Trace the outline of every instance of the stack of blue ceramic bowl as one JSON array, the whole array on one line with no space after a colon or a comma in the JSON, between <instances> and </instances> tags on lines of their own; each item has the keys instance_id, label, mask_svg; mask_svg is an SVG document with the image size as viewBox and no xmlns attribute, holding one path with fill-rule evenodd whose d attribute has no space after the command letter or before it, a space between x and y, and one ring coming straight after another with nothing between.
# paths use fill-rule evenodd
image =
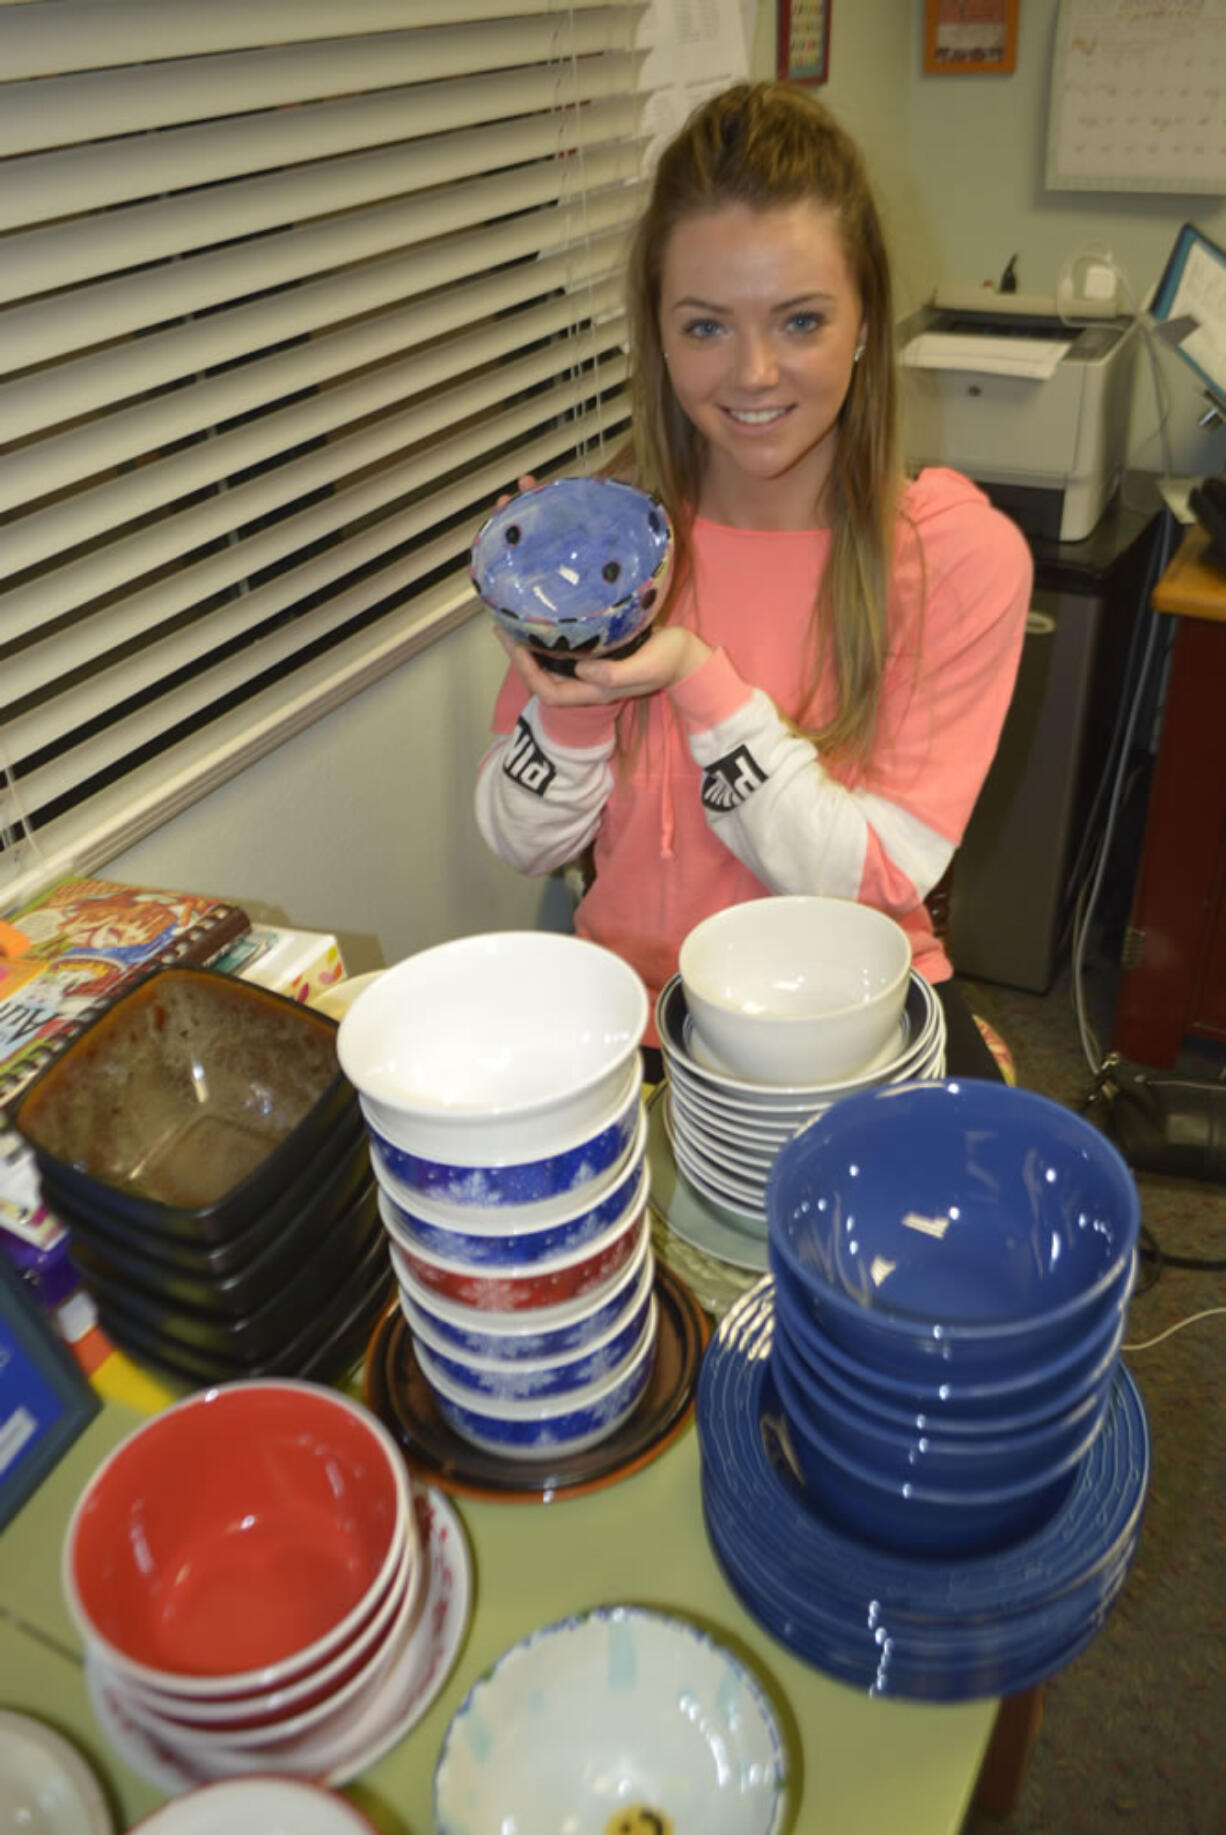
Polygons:
<instances>
[{"instance_id":1,"label":"stack of blue ceramic bowl","mask_svg":"<svg viewBox=\"0 0 1226 1835\"><path fill-rule=\"evenodd\" d=\"M1123 1582L1135 1545L1149 1467L1144 1411L1118 1355L1135 1268L1140 1206L1130 1173L1113 1146L1076 1114L1048 1100L995 1083L956 1080L875 1090L839 1102L780 1151L767 1186L771 1278L731 1313L709 1354L698 1399L706 1511L711 1538L733 1586L768 1625L816 1665L877 1690L947 1698L1017 1690L1062 1664L1091 1636ZM882 1631L881 1605L900 1572L906 1574L904 1626ZM779 1492L780 1512L763 1509L763 1488ZM977 1603L972 1623L960 1602L969 1587Z\"/></svg>"}]
</instances>

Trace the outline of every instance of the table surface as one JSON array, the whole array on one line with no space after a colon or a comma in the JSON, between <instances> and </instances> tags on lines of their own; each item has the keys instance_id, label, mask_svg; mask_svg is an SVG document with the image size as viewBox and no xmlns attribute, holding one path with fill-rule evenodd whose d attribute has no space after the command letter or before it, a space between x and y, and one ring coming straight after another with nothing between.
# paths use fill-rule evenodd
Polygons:
<instances>
[{"instance_id":1,"label":"table surface","mask_svg":"<svg viewBox=\"0 0 1226 1835\"><path fill-rule=\"evenodd\" d=\"M825 1676L791 1655L743 1611L716 1566L701 1522L697 1433L691 1424L661 1457L635 1475L589 1496L543 1504L453 1500L467 1536L473 1567L475 1609L458 1663L437 1699L415 1729L347 1791L387 1835L425 1835L432 1829L431 1790L434 1763L449 1720L474 1681L506 1647L542 1624L599 1603L631 1602L686 1614L747 1658L772 1695L785 1725L794 1774L791 1829L823 1835L864 1835L865 1830L906 1829L908 1835L956 1835L965 1815L997 1711L996 1700L944 1706L870 1698ZM82 1675L80 1641L62 1600L58 1569L64 1526L84 1483L106 1453L145 1417L110 1400L0 1538L0 1703L41 1716L75 1741L107 1787L122 1829L163 1801L162 1794L134 1773L109 1746L93 1718Z\"/></svg>"}]
</instances>

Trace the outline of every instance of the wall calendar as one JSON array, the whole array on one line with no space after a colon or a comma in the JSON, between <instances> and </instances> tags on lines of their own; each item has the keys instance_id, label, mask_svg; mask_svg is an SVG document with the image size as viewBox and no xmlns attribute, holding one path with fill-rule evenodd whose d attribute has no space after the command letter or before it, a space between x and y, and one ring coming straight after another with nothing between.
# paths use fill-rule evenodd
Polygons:
<instances>
[{"instance_id":1,"label":"wall calendar","mask_svg":"<svg viewBox=\"0 0 1226 1835\"><path fill-rule=\"evenodd\" d=\"M1226 188L1226 0L1061 0L1056 33L1048 135L1046 184L1055 189L1222 193Z\"/></svg>"}]
</instances>

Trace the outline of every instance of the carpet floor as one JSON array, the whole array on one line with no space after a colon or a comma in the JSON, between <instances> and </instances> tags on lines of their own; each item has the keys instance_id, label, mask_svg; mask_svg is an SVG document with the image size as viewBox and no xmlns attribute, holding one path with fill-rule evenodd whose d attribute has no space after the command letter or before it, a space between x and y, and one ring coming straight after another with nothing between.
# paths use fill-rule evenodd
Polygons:
<instances>
[{"instance_id":1,"label":"carpet floor","mask_svg":"<svg viewBox=\"0 0 1226 1835\"><path fill-rule=\"evenodd\" d=\"M1152 1479L1138 1552L1123 1593L1093 1645L1045 1687L1043 1719L1016 1807L1006 1820L971 1816L964 1835L1103 1835L1118 1829L1144 1835L1226 1835L1226 1311L1185 1324L1209 1308L1226 1308L1226 1270L1187 1268L1153 1257L1144 1262L1130 1310L1124 1353L1145 1402L1151 1432ZM972 1006L999 1030L1013 1053L1019 1085L1080 1108L1092 1081L1080 1038L1066 971L1042 998L985 983L967 983ZM1205 1182L1138 1175L1144 1227L1167 1258L1226 1263L1226 1188ZM1110 1035L1111 989L1089 978L1086 997L1091 1024L1097 1009L1104 1041ZM1226 1054L1200 1050L1182 1068L1216 1077L1226 1071Z\"/></svg>"}]
</instances>

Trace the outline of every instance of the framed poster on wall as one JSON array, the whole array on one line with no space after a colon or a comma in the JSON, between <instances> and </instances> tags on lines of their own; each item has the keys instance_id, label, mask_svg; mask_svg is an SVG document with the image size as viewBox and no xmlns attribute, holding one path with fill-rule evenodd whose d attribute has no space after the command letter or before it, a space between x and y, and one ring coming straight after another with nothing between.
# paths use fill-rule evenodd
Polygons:
<instances>
[{"instance_id":1,"label":"framed poster on wall","mask_svg":"<svg viewBox=\"0 0 1226 1835\"><path fill-rule=\"evenodd\" d=\"M778 0L778 47L777 70L779 77L793 82L814 85L824 83L828 78L831 0Z\"/></svg>"},{"instance_id":2,"label":"framed poster on wall","mask_svg":"<svg viewBox=\"0 0 1226 1835\"><path fill-rule=\"evenodd\" d=\"M1018 19L1018 0L925 0L924 71L930 74L961 75L1012 74L1016 66Z\"/></svg>"}]
</instances>

